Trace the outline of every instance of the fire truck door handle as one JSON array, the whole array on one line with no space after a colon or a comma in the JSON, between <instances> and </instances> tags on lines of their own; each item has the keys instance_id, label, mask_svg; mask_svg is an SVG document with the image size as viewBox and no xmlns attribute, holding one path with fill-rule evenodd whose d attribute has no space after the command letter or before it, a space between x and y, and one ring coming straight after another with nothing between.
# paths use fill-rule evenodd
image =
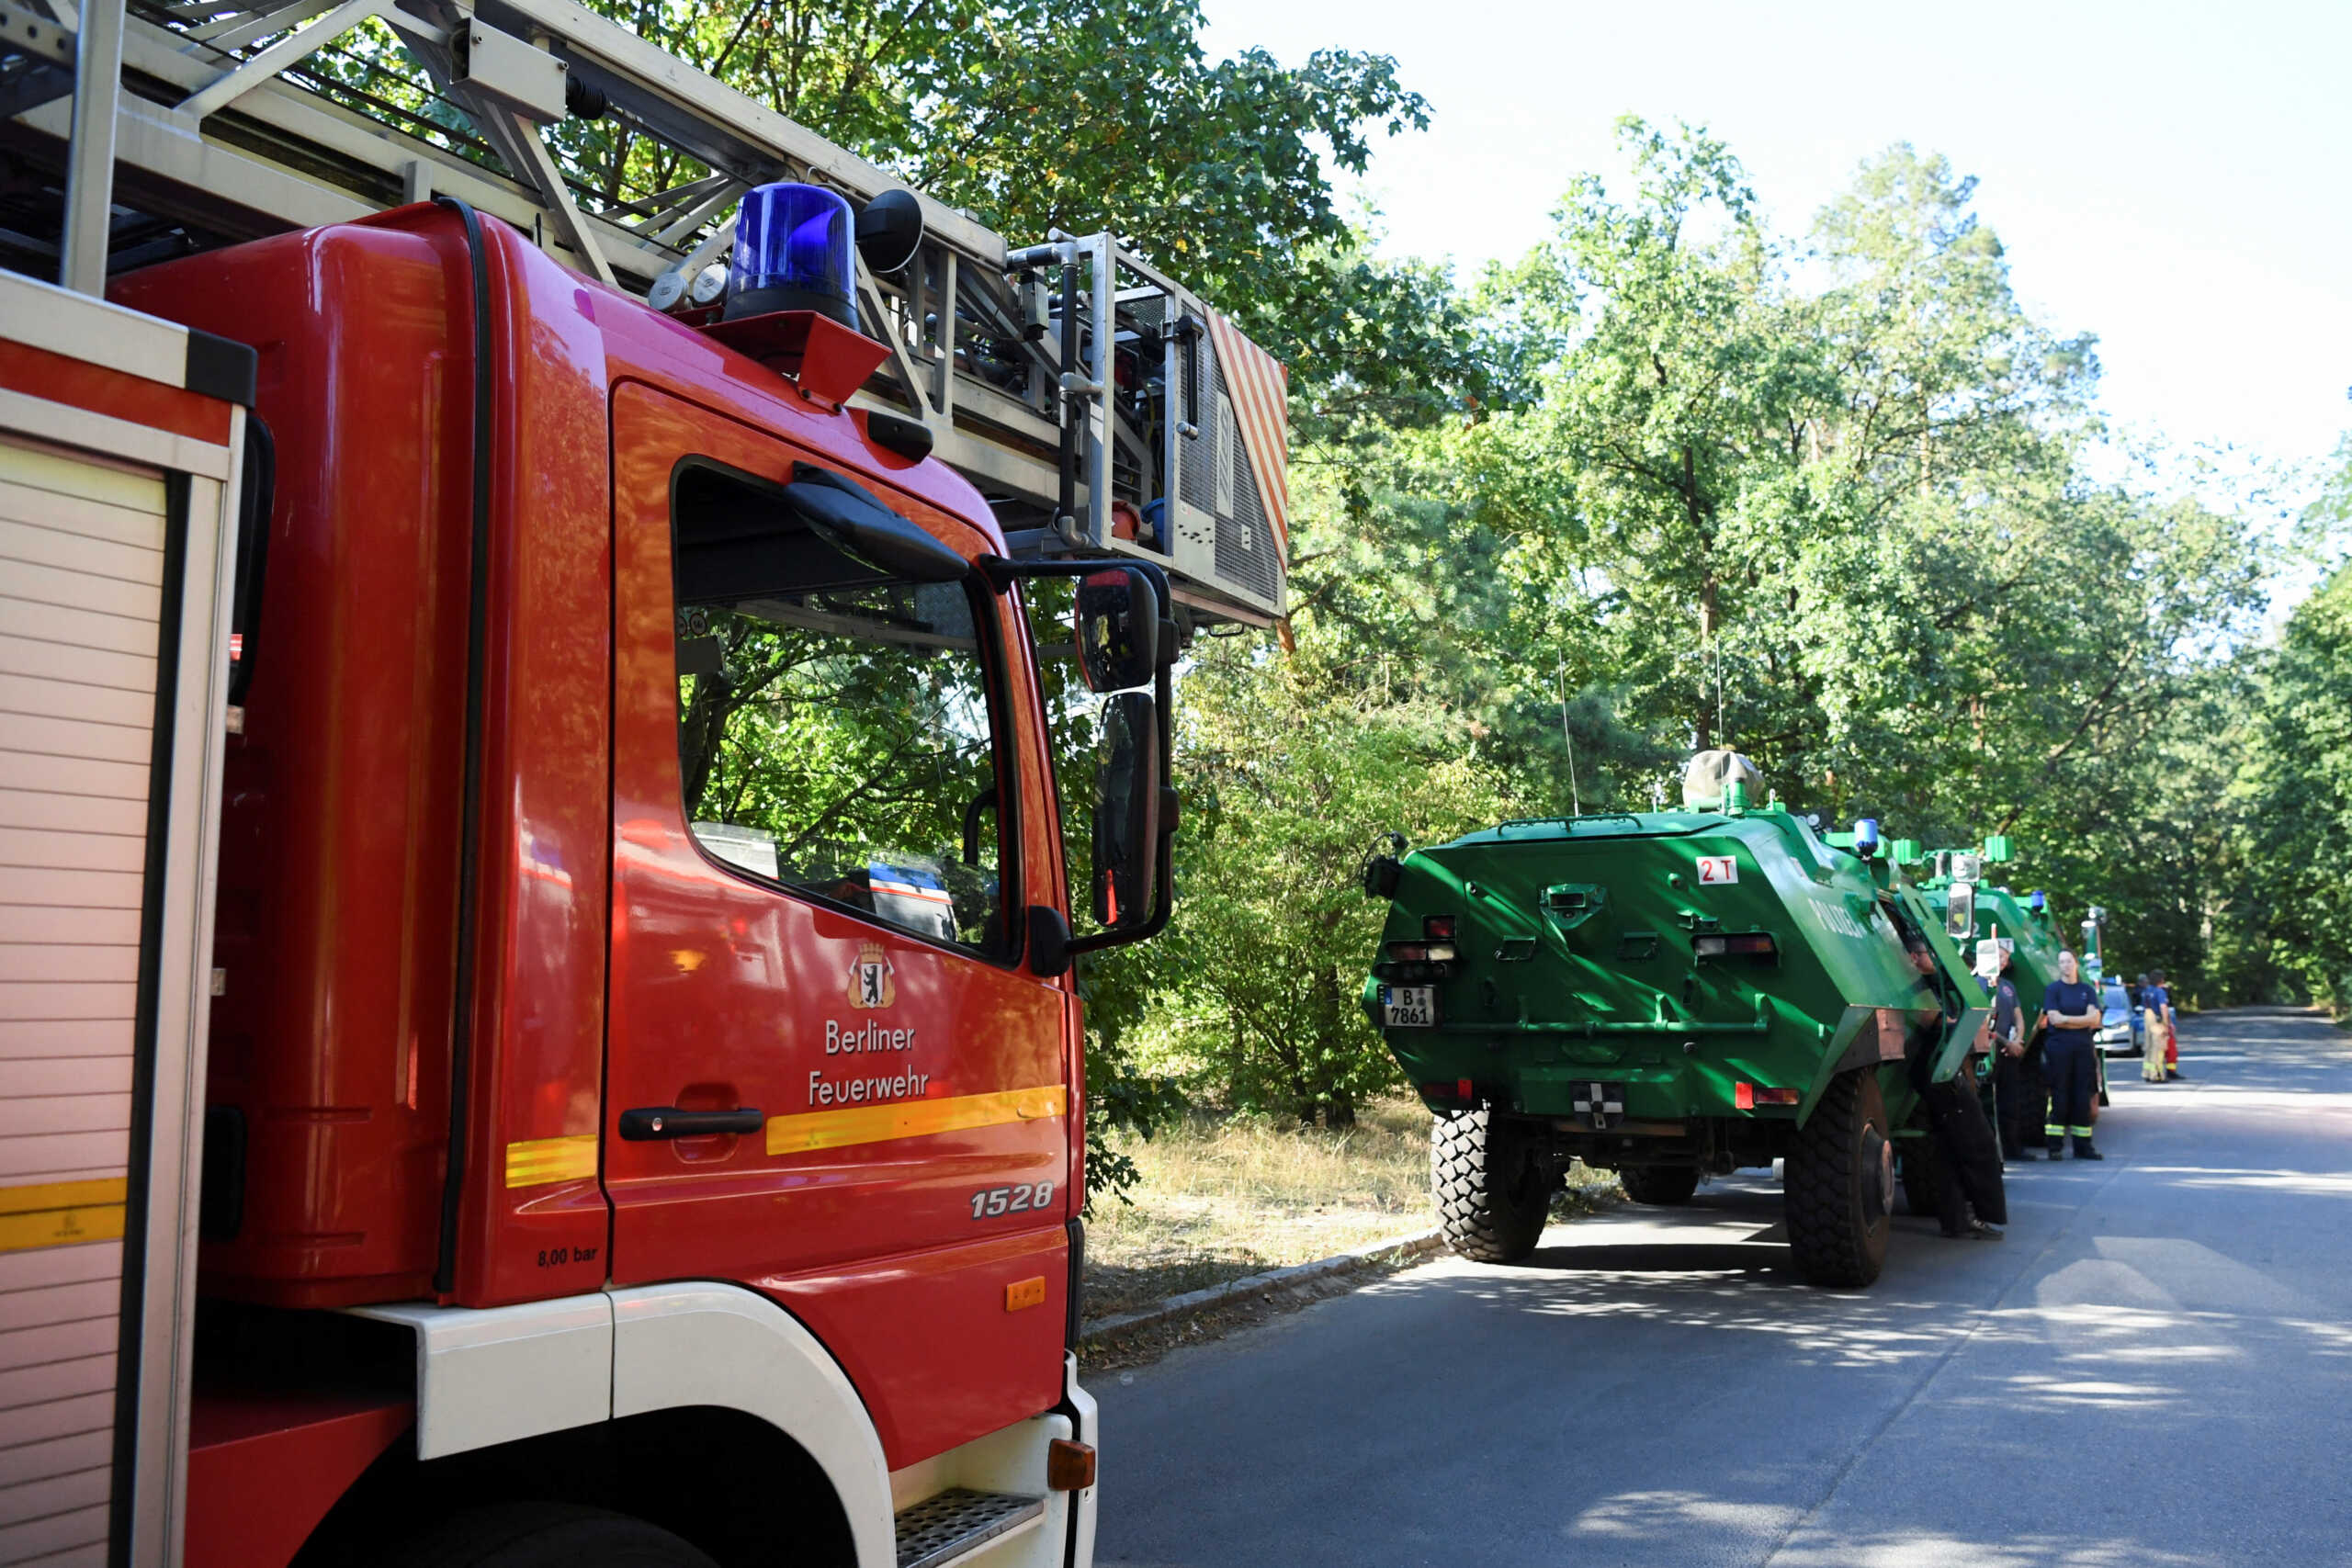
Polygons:
<instances>
[{"instance_id":1,"label":"fire truck door handle","mask_svg":"<svg viewBox=\"0 0 2352 1568\"><path fill-rule=\"evenodd\" d=\"M747 1134L759 1132L764 1124L763 1113L757 1108L711 1111L694 1111L664 1106L624 1110L619 1118L619 1134L625 1141L646 1141L722 1134Z\"/></svg>"}]
</instances>

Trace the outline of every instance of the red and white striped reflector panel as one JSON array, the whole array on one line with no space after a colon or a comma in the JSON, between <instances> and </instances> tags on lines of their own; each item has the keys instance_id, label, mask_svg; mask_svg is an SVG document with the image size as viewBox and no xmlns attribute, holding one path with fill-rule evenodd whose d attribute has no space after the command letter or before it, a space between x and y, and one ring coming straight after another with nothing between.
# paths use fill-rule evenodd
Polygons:
<instances>
[{"instance_id":1,"label":"red and white striped reflector panel","mask_svg":"<svg viewBox=\"0 0 2352 1568\"><path fill-rule=\"evenodd\" d=\"M1222 314L1207 311L1214 349L1230 395L1250 468L1279 550L1286 563L1288 533L1286 367L1255 344Z\"/></svg>"}]
</instances>

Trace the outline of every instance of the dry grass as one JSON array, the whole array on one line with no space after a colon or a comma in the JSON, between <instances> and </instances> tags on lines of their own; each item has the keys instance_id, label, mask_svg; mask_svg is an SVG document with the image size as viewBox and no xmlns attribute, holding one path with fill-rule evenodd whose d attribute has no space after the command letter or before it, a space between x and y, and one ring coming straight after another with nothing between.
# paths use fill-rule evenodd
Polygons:
<instances>
[{"instance_id":1,"label":"dry grass","mask_svg":"<svg viewBox=\"0 0 2352 1568\"><path fill-rule=\"evenodd\" d=\"M1100 1199L1087 1226L1086 1312L1091 1319L1131 1310L1173 1295L1272 1269L1317 1259L1433 1226L1429 1196L1429 1114L1415 1099L1378 1100L1362 1109L1356 1127L1340 1132L1295 1129L1258 1117L1199 1114L1149 1140L1128 1139L1119 1145L1145 1175L1128 1204ZM1588 1210L1615 1188L1612 1176L1574 1170L1567 1200L1572 1209Z\"/></svg>"}]
</instances>

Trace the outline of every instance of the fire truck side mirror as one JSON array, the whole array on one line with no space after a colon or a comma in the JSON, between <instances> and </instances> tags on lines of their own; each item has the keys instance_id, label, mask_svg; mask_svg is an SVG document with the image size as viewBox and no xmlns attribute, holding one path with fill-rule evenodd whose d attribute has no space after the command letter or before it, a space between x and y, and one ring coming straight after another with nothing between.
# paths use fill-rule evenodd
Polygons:
<instances>
[{"instance_id":1,"label":"fire truck side mirror","mask_svg":"<svg viewBox=\"0 0 2352 1568\"><path fill-rule=\"evenodd\" d=\"M1157 586L1142 570L1113 566L1082 577L1076 596L1076 640L1082 676L1089 690L1097 693L1116 692L1151 682L1161 665L1161 609Z\"/></svg>"},{"instance_id":2,"label":"fire truck side mirror","mask_svg":"<svg viewBox=\"0 0 2352 1568\"><path fill-rule=\"evenodd\" d=\"M1160 844L1161 772L1159 720L1154 697L1142 692L1125 692L1109 698L1102 713L1102 738L1092 832L1092 915L1106 934L1135 927L1153 918Z\"/></svg>"}]
</instances>

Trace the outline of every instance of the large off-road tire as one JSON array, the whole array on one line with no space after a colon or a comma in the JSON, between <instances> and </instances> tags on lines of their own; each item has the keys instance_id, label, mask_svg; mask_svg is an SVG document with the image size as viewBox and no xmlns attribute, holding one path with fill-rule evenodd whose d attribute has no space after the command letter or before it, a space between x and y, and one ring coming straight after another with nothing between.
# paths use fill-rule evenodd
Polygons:
<instances>
[{"instance_id":1,"label":"large off-road tire","mask_svg":"<svg viewBox=\"0 0 2352 1568\"><path fill-rule=\"evenodd\" d=\"M1655 1166L1623 1168L1618 1173L1620 1182L1631 1201L1646 1205L1675 1206L1688 1204L1695 1193L1699 1181L1699 1173L1695 1167Z\"/></svg>"},{"instance_id":2,"label":"large off-road tire","mask_svg":"<svg viewBox=\"0 0 2352 1568\"><path fill-rule=\"evenodd\" d=\"M1533 1250L1547 1221L1551 1192L1550 1173L1531 1141L1514 1132L1485 1108L1436 1118L1431 1132L1431 1190L1442 1232L1449 1248L1464 1258L1481 1262L1508 1263L1523 1258Z\"/></svg>"},{"instance_id":3,"label":"large off-road tire","mask_svg":"<svg viewBox=\"0 0 2352 1568\"><path fill-rule=\"evenodd\" d=\"M1790 1245L1797 1270L1814 1285L1857 1289L1872 1283L1883 1268L1890 1232L1894 1189L1894 1144L1874 1068L1840 1074L1823 1094L1787 1159L1784 1204Z\"/></svg>"},{"instance_id":4,"label":"large off-road tire","mask_svg":"<svg viewBox=\"0 0 2352 1568\"><path fill-rule=\"evenodd\" d=\"M599 1509L555 1503L517 1503L470 1510L452 1516L390 1546L376 1561L386 1568L718 1568L711 1558L685 1540L640 1519Z\"/></svg>"}]
</instances>

